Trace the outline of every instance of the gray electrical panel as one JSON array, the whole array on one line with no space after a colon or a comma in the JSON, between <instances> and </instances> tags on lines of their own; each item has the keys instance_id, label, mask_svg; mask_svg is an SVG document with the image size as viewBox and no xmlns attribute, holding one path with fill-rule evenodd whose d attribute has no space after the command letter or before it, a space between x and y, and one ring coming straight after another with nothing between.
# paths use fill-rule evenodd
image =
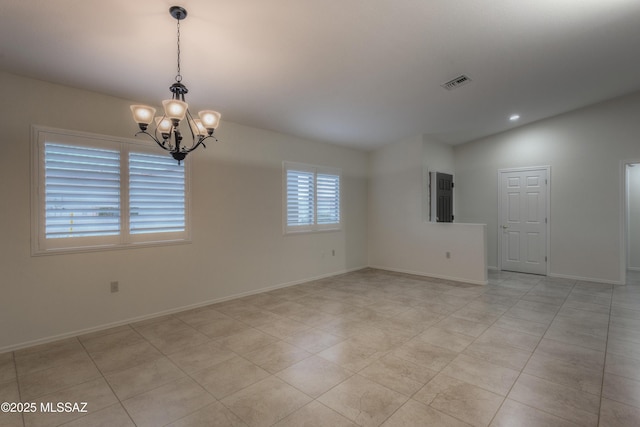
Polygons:
<instances>
[{"instance_id":1,"label":"gray electrical panel","mask_svg":"<svg viewBox=\"0 0 640 427\"><path fill-rule=\"evenodd\" d=\"M439 172L429 172L430 188L430 220L433 222L453 222L454 218L453 209L453 190L454 186L453 179L453 175Z\"/></svg>"}]
</instances>

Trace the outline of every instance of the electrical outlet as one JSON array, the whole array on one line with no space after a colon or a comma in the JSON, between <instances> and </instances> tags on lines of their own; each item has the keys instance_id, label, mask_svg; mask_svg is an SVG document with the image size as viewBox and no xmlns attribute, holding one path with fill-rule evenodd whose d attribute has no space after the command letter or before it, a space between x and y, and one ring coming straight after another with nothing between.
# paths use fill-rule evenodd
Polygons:
<instances>
[{"instance_id":1,"label":"electrical outlet","mask_svg":"<svg viewBox=\"0 0 640 427\"><path fill-rule=\"evenodd\" d=\"M445 253L446 259L450 259L451 257L451 253L448 251Z\"/></svg>"},{"instance_id":2,"label":"electrical outlet","mask_svg":"<svg viewBox=\"0 0 640 427\"><path fill-rule=\"evenodd\" d=\"M113 281L111 282L110 283L110 287L111 293L119 292L119 282L117 281Z\"/></svg>"}]
</instances>

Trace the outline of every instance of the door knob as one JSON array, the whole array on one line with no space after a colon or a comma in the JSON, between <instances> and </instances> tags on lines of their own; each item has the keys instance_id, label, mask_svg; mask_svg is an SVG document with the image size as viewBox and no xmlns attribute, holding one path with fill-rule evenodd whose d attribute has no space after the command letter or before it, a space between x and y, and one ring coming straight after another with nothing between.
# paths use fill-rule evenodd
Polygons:
<instances>
[{"instance_id":1,"label":"door knob","mask_svg":"<svg viewBox=\"0 0 640 427\"><path fill-rule=\"evenodd\" d=\"M507 225L502 225L503 230L504 229L508 229L510 227Z\"/></svg>"}]
</instances>

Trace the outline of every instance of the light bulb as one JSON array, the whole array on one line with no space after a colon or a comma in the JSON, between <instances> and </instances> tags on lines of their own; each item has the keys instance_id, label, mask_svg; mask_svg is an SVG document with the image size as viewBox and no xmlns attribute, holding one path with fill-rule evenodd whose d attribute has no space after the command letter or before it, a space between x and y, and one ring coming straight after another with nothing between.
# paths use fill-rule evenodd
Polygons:
<instances>
[{"instance_id":1,"label":"light bulb","mask_svg":"<svg viewBox=\"0 0 640 427\"><path fill-rule=\"evenodd\" d=\"M170 119L180 121L184 119L188 107L188 103L175 99L171 99L169 100L165 100L162 102L165 110L165 116Z\"/></svg>"},{"instance_id":2,"label":"light bulb","mask_svg":"<svg viewBox=\"0 0 640 427\"><path fill-rule=\"evenodd\" d=\"M172 126L172 122L169 118L165 117L161 117L159 116L155 118L156 125L157 127L157 131L163 134L169 134L171 131L173 124Z\"/></svg>"},{"instance_id":3,"label":"light bulb","mask_svg":"<svg viewBox=\"0 0 640 427\"><path fill-rule=\"evenodd\" d=\"M134 120L136 123L148 125L152 122L156 109L145 105L132 105L130 106L133 116Z\"/></svg>"},{"instance_id":4,"label":"light bulb","mask_svg":"<svg viewBox=\"0 0 640 427\"><path fill-rule=\"evenodd\" d=\"M207 130L200 119L194 119L193 122L195 129L197 129L196 133L200 136L207 136Z\"/></svg>"},{"instance_id":5,"label":"light bulb","mask_svg":"<svg viewBox=\"0 0 640 427\"><path fill-rule=\"evenodd\" d=\"M212 130L217 128L219 124L221 116L218 112L210 110L199 111L199 116L202 121L203 126L208 130L212 128Z\"/></svg>"}]
</instances>

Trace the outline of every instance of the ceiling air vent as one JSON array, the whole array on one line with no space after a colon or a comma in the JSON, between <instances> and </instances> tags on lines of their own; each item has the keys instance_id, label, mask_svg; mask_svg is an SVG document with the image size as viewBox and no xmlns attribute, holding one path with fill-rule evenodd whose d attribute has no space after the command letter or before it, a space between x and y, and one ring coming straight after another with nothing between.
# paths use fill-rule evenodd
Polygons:
<instances>
[{"instance_id":1,"label":"ceiling air vent","mask_svg":"<svg viewBox=\"0 0 640 427\"><path fill-rule=\"evenodd\" d=\"M465 75L461 75L441 85L444 88L448 90L452 90L464 85L470 82L472 80L467 76Z\"/></svg>"}]
</instances>

